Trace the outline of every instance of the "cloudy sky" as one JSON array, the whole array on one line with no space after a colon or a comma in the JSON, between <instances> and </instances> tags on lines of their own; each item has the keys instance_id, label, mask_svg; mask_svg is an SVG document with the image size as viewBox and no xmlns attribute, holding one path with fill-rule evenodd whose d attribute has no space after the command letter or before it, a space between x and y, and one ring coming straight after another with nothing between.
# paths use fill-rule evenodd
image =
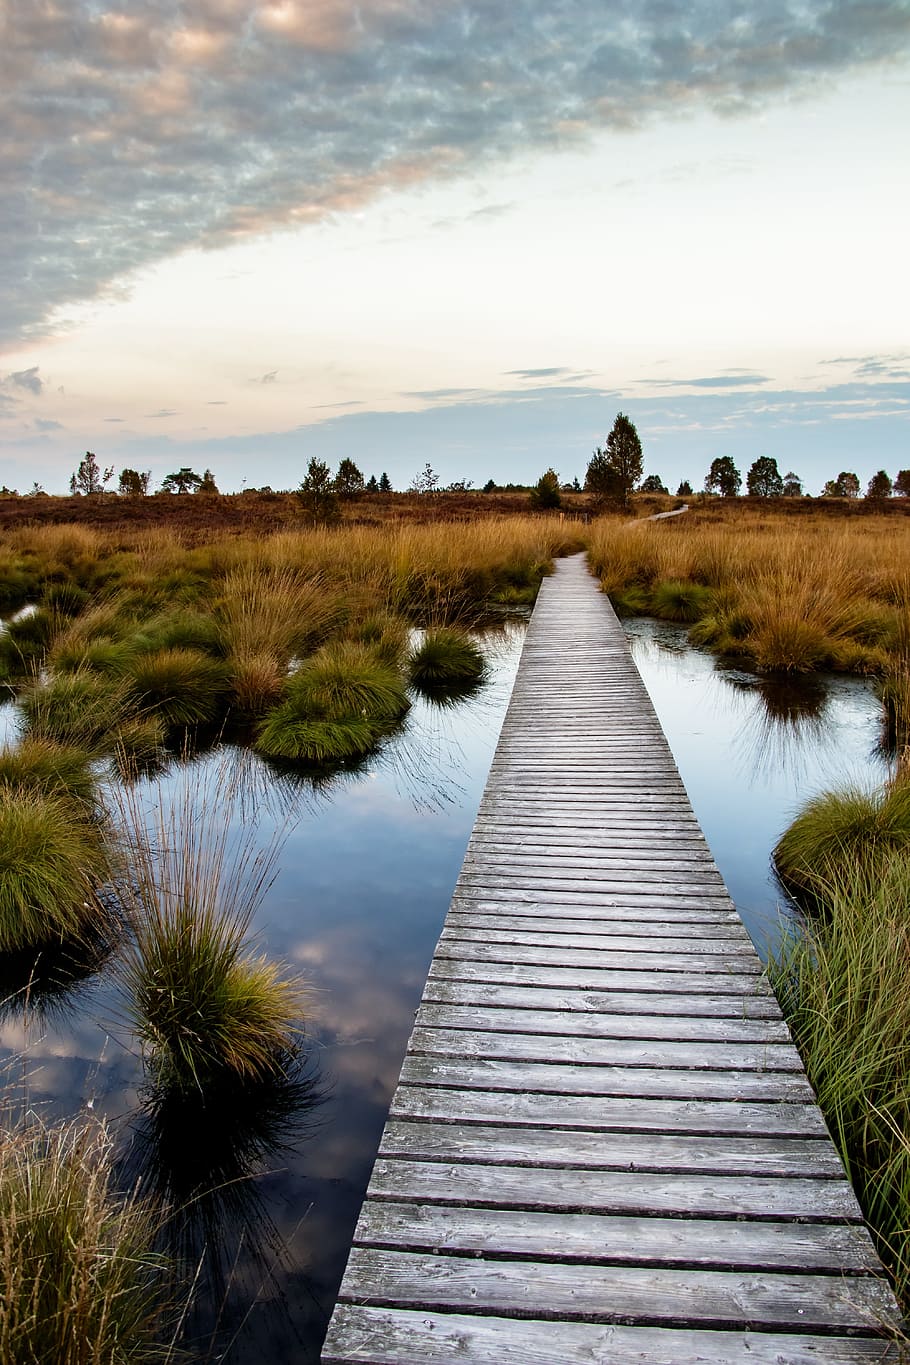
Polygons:
<instances>
[{"instance_id":1,"label":"cloudy sky","mask_svg":"<svg viewBox=\"0 0 910 1365\"><path fill-rule=\"evenodd\" d=\"M907 238L910 105L909 0L324 0L28 0L0 0L0 484L61 491L86 448L105 465L152 470L155 480L182 464L212 468L221 487L297 485L311 454L335 463L345 455L403 488L428 460L445 481L530 480L551 464L566 478L580 475L620 409L638 425L648 471L700 485L714 456L731 454L742 470L763 453L802 476L810 492L845 467L861 475L910 466L910 299Z\"/></svg>"}]
</instances>

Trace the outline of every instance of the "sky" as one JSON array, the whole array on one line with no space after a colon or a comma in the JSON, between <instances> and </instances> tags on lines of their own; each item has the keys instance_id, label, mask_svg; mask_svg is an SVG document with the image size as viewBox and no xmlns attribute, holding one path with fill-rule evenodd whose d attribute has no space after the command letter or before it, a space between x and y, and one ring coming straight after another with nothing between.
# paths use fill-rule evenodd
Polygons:
<instances>
[{"instance_id":1,"label":"sky","mask_svg":"<svg viewBox=\"0 0 910 1365\"><path fill-rule=\"evenodd\" d=\"M335 466L343 457L405 489L428 461L445 483L532 482L550 465L566 480L579 477L621 410L637 425L647 472L700 487L713 458L729 455L743 472L767 454L814 492L844 468L860 476L910 467L910 187L910 0L337 0L0 0L0 485L62 493L86 449L106 468L152 470L152 486L181 465L212 470L221 489L297 487L312 456Z\"/></svg>"}]
</instances>

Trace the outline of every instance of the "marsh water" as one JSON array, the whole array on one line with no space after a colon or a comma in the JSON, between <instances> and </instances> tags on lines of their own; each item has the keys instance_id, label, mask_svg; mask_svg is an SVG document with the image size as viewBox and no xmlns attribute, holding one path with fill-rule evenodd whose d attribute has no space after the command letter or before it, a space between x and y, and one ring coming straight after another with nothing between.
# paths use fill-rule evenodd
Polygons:
<instances>
[{"instance_id":1,"label":"marsh water","mask_svg":"<svg viewBox=\"0 0 910 1365\"><path fill-rule=\"evenodd\" d=\"M92 975L47 1012L8 1004L0 1020L8 1086L47 1119L91 1110L111 1120L125 1181L140 1177L167 1188L180 1206L173 1236L191 1257L204 1256L201 1279L209 1285L189 1323L195 1356L241 1365L316 1362L428 966L465 850L520 654L524 626L518 621L484 638L490 678L477 694L447 708L417 699L402 730L369 762L319 785L275 771L247 751L219 746L147 784L139 796L148 803L206 791L215 775L229 773L233 837L281 842L276 875L254 923L262 950L292 963L310 982L305 1059L289 1083L247 1101L227 1094L207 1112L154 1108L110 972ZM687 647L684 629L638 619L626 625L632 648L721 871L761 951L766 952L777 930L779 899L769 868L769 850L802 798L843 778L876 781L884 774L878 701L862 680L827 676L781 690ZM14 729L16 712L8 705L1 719Z\"/></svg>"}]
</instances>

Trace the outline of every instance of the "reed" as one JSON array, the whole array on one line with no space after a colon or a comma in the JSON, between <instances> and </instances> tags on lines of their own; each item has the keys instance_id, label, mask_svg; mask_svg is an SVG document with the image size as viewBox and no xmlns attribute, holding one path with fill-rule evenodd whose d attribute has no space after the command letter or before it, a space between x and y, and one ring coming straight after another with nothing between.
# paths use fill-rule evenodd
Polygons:
<instances>
[{"instance_id":1,"label":"reed","mask_svg":"<svg viewBox=\"0 0 910 1365\"><path fill-rule=\"evenodd\" d=\"M771 966L774 984L816 1095L904 1309L910 1306L910 995L905 987L910 954L910 858L906 847L870 868L853 866L846 851L818 891L826 911L785 939L779 961Z\"/></svg>"},{"instance_id":2,"label":"reed","mask_svg":"<svg viewBox=\"0 0 910 1365\"><path fill-rule=\"evenodd\" d=\"M134 1196L120 1197L113 1187L112 1139L103 1125L70 1124L46 1129L34 1120L26 1126L4 1126L0 1143L0 1360L20 1365L150 1365L175 1359L164 1337L173 1322L167 1261L154 1250L159 1218L151 1207Z\"/></svg>"},{"instance_id":3,"label":"reed","mask_svg":"<svg viewBox=\"0 0 910 1365\"><path fill-rule=\"evenodd\" d=\"M128 852L129 870L117 884L121 900L133 929L133 944L122 956L118 969L128 1017L159 1087L200 1091L229 1075L255 1082L280 1068L294 1050L306 999L301 985L283 966L253 951L251 920L274 875L278 841L258 851L255 847L253 826L237 837L232 827L233 793L223 768L200 790L189 773L175 798L160 790L147 810L134 787L117 794L120 833Z\"/></svg>"}]
</instances>

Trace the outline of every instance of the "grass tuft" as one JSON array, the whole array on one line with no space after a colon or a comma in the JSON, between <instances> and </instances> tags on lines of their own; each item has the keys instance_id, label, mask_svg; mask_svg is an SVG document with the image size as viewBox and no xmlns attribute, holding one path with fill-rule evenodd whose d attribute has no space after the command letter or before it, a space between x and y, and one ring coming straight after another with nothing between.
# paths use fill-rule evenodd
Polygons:
<instances>
[{"instance_id":1,"label":"grass tuft","mask_svg":"<svg viewBox=\"0 0 910 1365\"><path fill-rule=\"evenodd\" d=\"M135 936L119 967L130 1018L159 1087L200 1091L229 1075L255 1082L279 1069L293 1050L305 1000L302 986L282 966L253 951L249 934L251 918L272 877L276 845L256 853L249 830L237 840L231 835L230 794L221 777L214 790L199 792L188 775L182 793L170 805L161 791L150 815L141 809L135 789L120 793L120 815L130 856L130 873L119 888Z\"/></svg>"},{"instance_id":2,"label":"grass tuft","mask_svg":"<svg viewBox=\"0 0 910 1365\"><path fill-rule=\"evenodd\" d=\"M84 750L59 744L39 737L26 736L17 747L0 749L0 787L42 793L46 795L70 797L88 811L94 808L96 794L95 780L89 765L89 756Z\"/></svg>"},{"instance_id":3,"label":"grass tuft","mask_svg":"<svg viewBox=\"0 0 910 1365\"><path fill-rule=\"evenodd\" d=\"M823 793L809 801L781 837L772 854L782 883L796 895L810 898L810 902L825 903L830 884L841 879L845 866L872 882L897 852L910 856L910 781L904 779L876 791L853 788Z\"/></svg>"},{"instance_id":4,"label":"grass tuft","mask_svg":"<svg viewBox=\"0 0 910 1365\"><path fill-rule=\"evenodd\" d=\"M125 675L142 708L158 715L168 727L178 727L213 722L224 711L229 687L229 671L223 662L195 649L174 647L156 650L133 658Z\"/></svg>"},{"instance_id":5,"label":"grass tuft","mask_svg":"<svg viewBox=\"0 0 910 1365\"><path fill-rule=\"evenodd\" d=\"M135 1198L119 1198L112 1186L111 1141L104 1127L69 1125L49 1129L33 1124L3 1131L0 1146L0 1359L14 1365L147 1365L172 1359L172 1352L160 1340L168 1315L168 1264L154 1249L158 1220L148 1205Z\"/></svg>"},{"instance_id":6,"label":"grass tuft","mask_svg":"<svg viewBox=\"0 0 910 1365\"><path fill-rule=\"evenodd\" d=\"M102 917L95 890L109 874L109 864L99 827L88 820L83 810L68 798L0 785L0 952L12 952L89 934L93 923Z\"/></svg>"},{"instance_id":7,"label":"grass tuft","mask_svg":"<svg viewBox=\"0 0 910 1365\"><path fill-rule=\"evenodd\" d=\"M485 671L484 657L478 646L465 633L441 626L427 631L422 642L413 649L407 661L411 682L420 687L449 686L462 686L480 681Z\"/></svg>"}]
</instances>

